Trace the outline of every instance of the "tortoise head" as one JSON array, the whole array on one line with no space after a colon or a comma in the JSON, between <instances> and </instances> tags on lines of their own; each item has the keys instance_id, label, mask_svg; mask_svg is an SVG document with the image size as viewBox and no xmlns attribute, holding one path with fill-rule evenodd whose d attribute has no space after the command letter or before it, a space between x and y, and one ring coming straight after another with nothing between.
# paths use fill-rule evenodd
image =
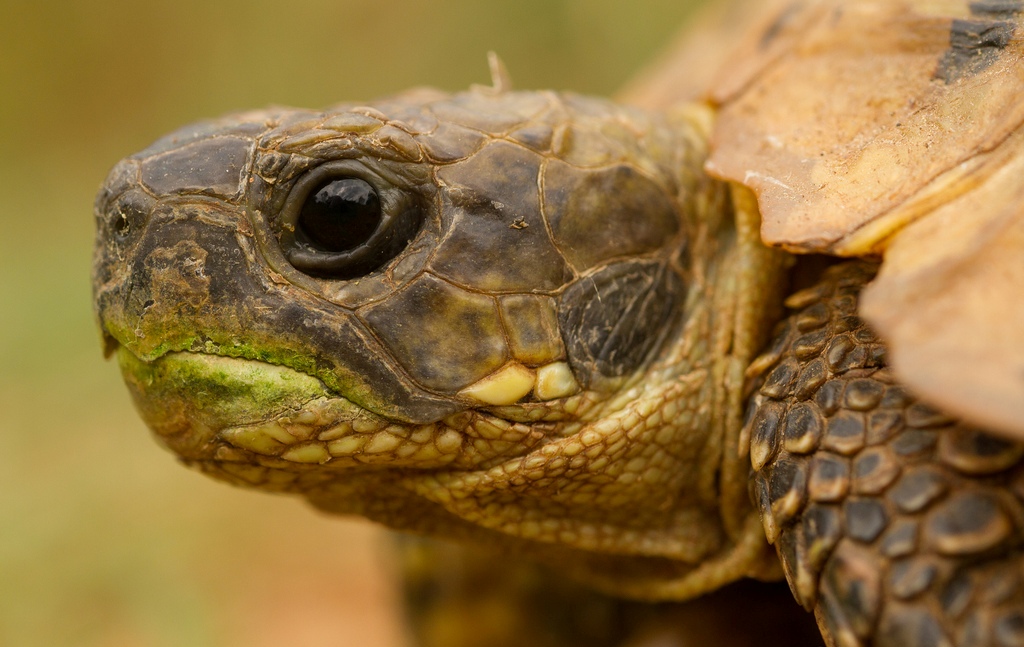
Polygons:
<instances>
[{"instance_id":1,"label":"tortoise head","mask_svg":"<svg viewBox=\"0 0 1024 647\"><path fill-rule=\"evenodd\" d=\"M277 110L239 114L181 129L115 166L96 200L98 232L94 269L96 308L109 351L116 353L138 408L162 441L193 465L222 478L272 489L298 491L329 510L362 513L401 527L439 525L405 508L441 506L447 515L473 521L474 512L449 505L452 492L503 468L522 481L487 485L491 492L540 478L543 487L566 487L575 472L614 473L569 460L591 446L591 457L613 447L622 474L642 449L616 445L615 434L659 432L642 424L656 410L632 411L641 388L661 398L694 397L707 383L696 378L689 387L641 378L656 372L702 371L700 343L678 341L700 299L690 298L707 271L688 251L709 222L697 219L698 202L709 194L699 170L703 149L695 129L596 99L544 92L522 93L479 89L450 96L423 90L366 106L342 105L325 111ZM546 538L558 530L544 523L605 494L593 483L575 501L534 514L535 522L511 528L497 516L483 524L515 535ZM619 490L615 505L626 511L642 491ZM676 478L666 472L659 481L648 474L648 490ZM588 542L610 541L609 535L590 534ZM702 445L703 431L686 442Z\"/></svg>"}]
</instances>

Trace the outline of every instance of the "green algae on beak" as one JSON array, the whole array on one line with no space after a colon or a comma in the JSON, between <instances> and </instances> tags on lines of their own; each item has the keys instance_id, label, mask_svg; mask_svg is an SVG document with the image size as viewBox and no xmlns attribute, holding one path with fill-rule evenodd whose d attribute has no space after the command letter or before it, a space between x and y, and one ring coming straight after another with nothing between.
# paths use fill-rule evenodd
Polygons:
<instances>
[{"instance_id":1,"label":"green algae on beak","mask_svg":"<svg viewBox=\"0 0 1024 647\"><path fill-rule=\"evenodd\" d=\"M117 355L120 368L138 409L153 431L176 451L186 456L200 454L221 430L230 427L259 423L284 412L302 410L310 401L326 399L342 400L332 393L316 378L289 368L251 360L188 352L170 352L151 362L141 360L124 347L119 347Z\"/></svg>"}]
</instances>

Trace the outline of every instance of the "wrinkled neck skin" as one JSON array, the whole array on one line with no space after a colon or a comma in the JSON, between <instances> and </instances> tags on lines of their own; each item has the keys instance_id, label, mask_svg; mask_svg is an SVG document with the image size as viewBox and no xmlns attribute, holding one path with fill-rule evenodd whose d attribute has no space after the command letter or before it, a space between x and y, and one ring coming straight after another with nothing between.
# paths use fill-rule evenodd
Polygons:
<instances>
[{"instance_id":1,"label":"wrinkled neck skin","mask_svg":"<svg viewBox=\"0 0 1024 647\"><path fill-rule=\"evenodd\" d=\"M94 273L98 317L141 413L161 441L192 466L231 483L302 495L324 511L365 516L394 528L485 543L556 565L571 575L622 595L652 599L688 598L743 576L773 577L763 535L745 494L748 462L739 440L744 375L776 313L784 259L760 246L752 198L703 175L707 111L691 107L663 117L576 96L479 90L452 96L421 92L366 106L243 114L184 129L117 165L97 201L98 240ZM359 276L297 243L303 190L338 175L362 177L378 191L387 217L410 218L408 246Z\"/></svg>"}]
</instances>

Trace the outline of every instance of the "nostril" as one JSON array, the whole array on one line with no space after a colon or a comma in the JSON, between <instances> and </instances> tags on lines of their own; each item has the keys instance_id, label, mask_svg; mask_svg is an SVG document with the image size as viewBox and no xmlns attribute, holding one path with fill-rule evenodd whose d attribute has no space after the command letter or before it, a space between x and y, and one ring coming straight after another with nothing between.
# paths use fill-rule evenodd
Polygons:
<instances>
[{"instance_id":1,"label":"nostril","mask_svg":"<svg viewBox=\"0 0 1024 647\"><path fill-rule=\"evenodd\" d=\"M110 225L116 239L122 241L135 231L139 231L145 226L155 202L151 197L140 191L132 190L123 194L115 200L110 211Z\"/></svg>"},{"instance_id":2,"label":"nostril","mask_svg":"<svg viewBox=\"0 0 1024 647\"><path fill-rule=\"evenodd\" d=\"M131 232L131 224L129 218L123 213L118 213L116 217L115 226L115 233L122 238L126 237Z\"/></svg>"}]
</instances>

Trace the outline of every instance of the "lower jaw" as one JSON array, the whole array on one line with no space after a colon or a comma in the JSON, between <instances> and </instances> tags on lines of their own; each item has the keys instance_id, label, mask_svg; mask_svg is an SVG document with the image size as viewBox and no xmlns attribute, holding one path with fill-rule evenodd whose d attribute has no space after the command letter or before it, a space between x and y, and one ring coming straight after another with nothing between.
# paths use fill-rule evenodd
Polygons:
<instances>
[{"instance_id":1,"label":"lower jaw","mask_svg":"<svg viewBox=\"0 0 1024 647\"><path fill-rule=\"evenodd\" d=\"M188 352L172 352L152 361L142 361L122 346L117 353L122 373L141 415L162 444L192 464L240 464L257 465L285 472L326 469L335 473L368 466L436 468L450 463L458 457L463 443L463 434L440 423L409 425L395 422L369 411L326 388L319 379L292 369L259 361Z\"/></svg>"}]
</instances>

